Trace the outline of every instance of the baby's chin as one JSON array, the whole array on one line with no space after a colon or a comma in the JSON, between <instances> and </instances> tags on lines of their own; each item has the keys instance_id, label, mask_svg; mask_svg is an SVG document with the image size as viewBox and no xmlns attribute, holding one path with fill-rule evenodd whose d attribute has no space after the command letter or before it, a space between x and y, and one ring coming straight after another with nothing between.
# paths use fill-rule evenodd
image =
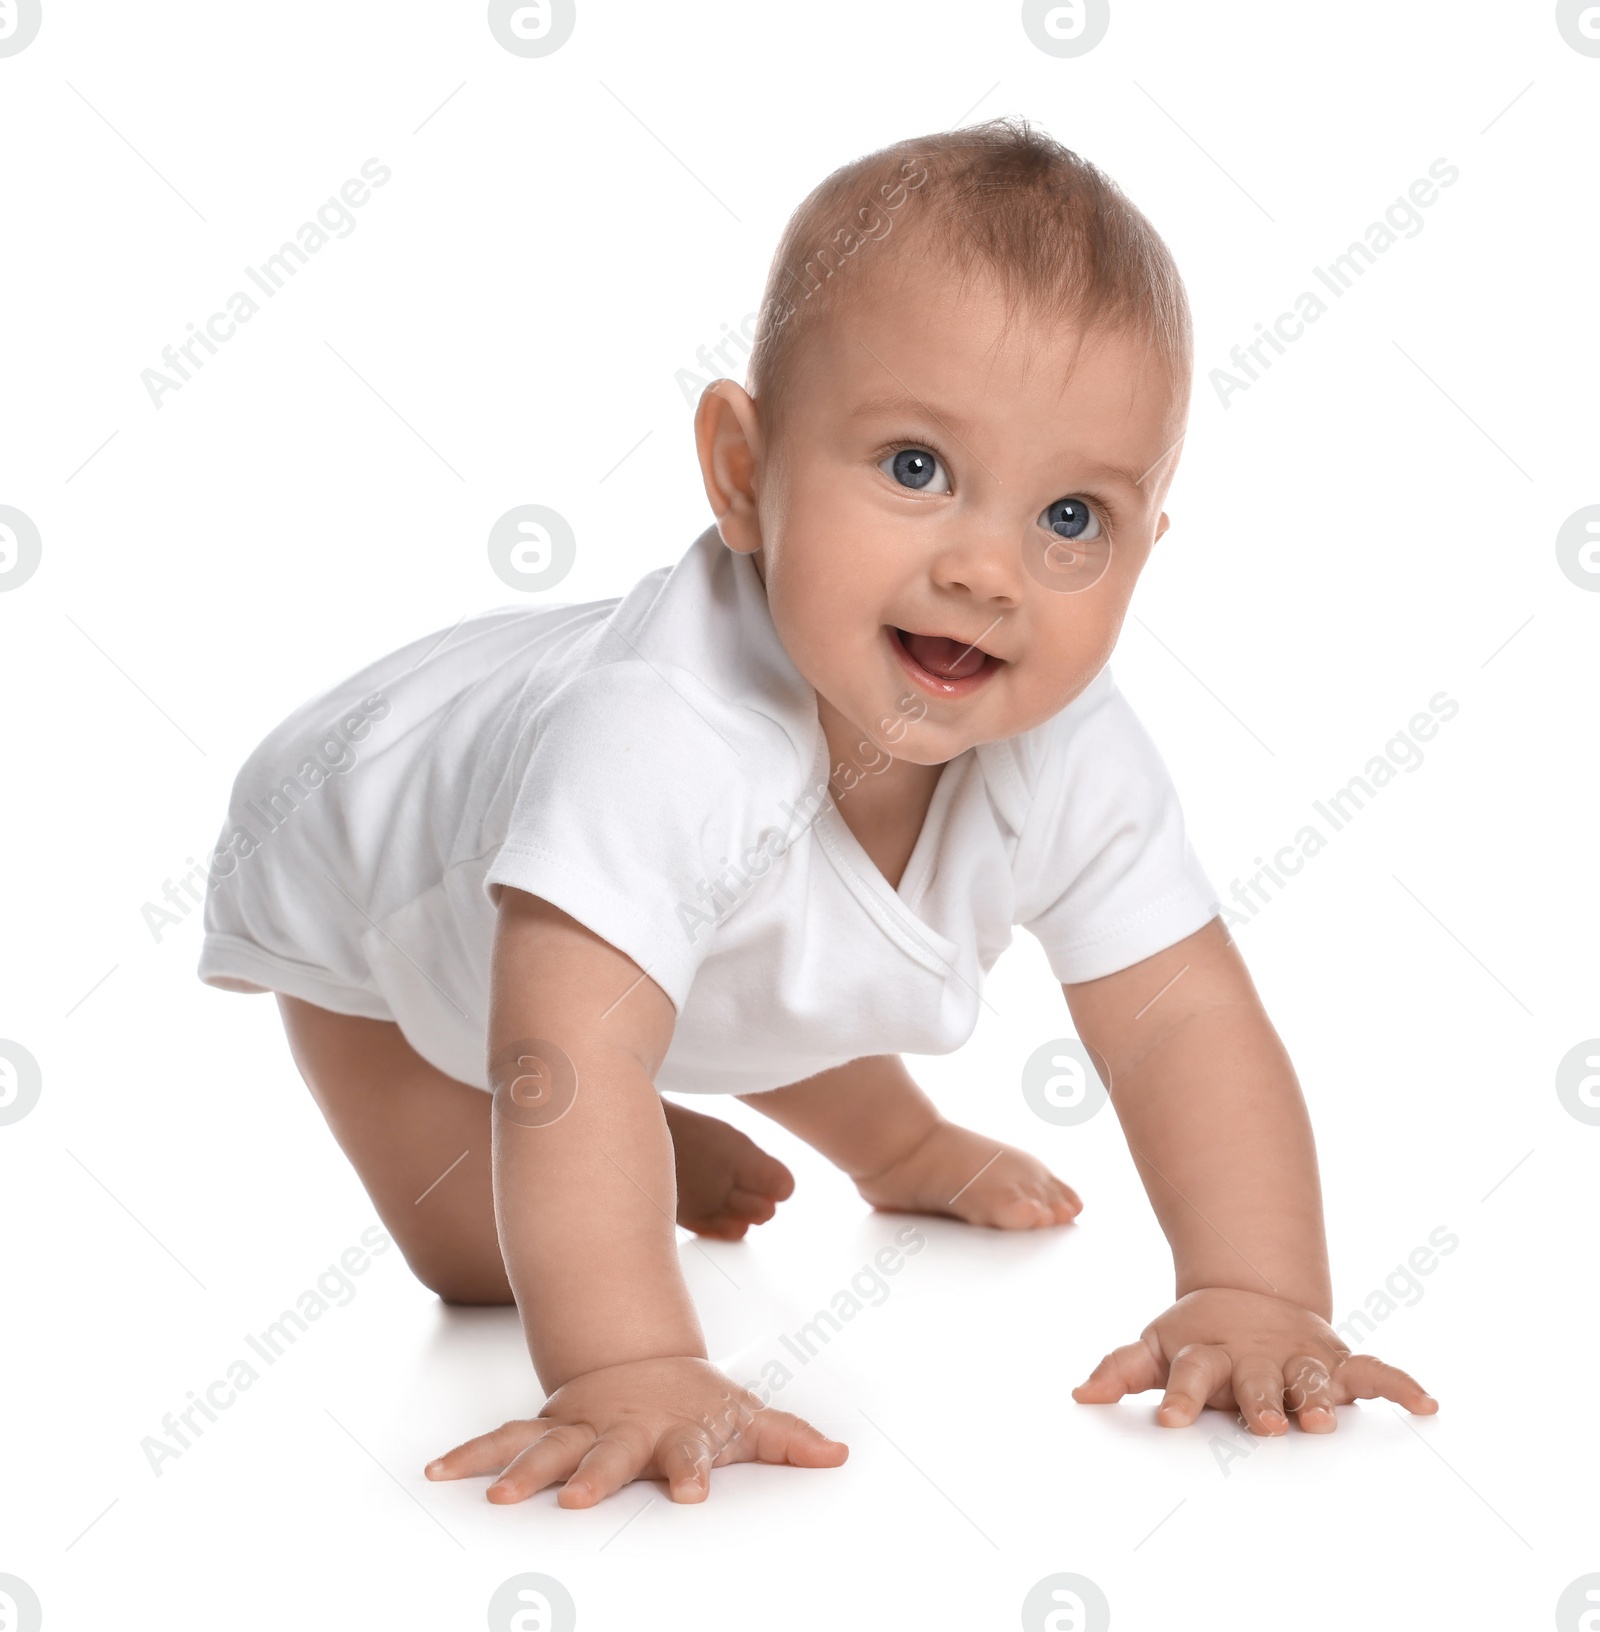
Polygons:
<instances>
[{"instance_id":1,"label":"baby's chin","mask_svg":"<svg viewBox=\"0 0 1600 1632\"><path fill-rule=\"evenodd\" d=\"M1002 720L998 725L986 721L981 728L974 722L930 728L925 725L914 735L909 733L898 743L889 745L889 750L897 760L929 766L947 763L970 749L1018 735L1031 728L1025 724L1009 730Z\"/></svg>"},{"instance_id":2,"label":"baby's chin","mask_svg":"<svg viewBox=\"0 0 1600 1632\"><path fill-rule=\"evenodd\" d=\"M862 731L898 762L928 766L944 765L972 748L1018 736L1042 722L1005 707L975 707L972 702L931 706L926 715L912 723L896 715L894 699L887 706L867 716L874 724L872 732Z\"/></svg>"}]
</instances>

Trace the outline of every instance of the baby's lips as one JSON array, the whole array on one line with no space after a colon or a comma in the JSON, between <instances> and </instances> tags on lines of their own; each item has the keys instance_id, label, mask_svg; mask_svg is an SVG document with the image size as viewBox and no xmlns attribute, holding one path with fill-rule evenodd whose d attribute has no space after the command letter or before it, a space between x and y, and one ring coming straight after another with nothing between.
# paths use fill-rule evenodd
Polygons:
<instances>
[{"instance_id":1,"label":"baby's lips","mask_svg":"<svg viewBox=\"0 0 1600 1632\"><path fill-rule=\"evenodd\" d=\"M987 660L986 654L973 644L961 642L949 637L902 632L901 640L910 656L927 671L943 679L956 680L967 678L979 671Z\"/></svg>"}]
</instances>

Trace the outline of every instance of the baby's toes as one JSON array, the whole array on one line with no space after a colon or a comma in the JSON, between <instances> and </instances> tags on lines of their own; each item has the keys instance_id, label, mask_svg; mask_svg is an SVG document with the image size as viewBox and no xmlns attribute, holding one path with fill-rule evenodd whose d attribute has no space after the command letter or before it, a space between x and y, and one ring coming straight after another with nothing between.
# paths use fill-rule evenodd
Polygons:
<instances>
[{"instance_id":1,"label":"baby's toes","mask_svg":"<svg viewBox=\"0 0 1600 1632\"><path fill-rule=\"evenodd\" d=\"M771 1195L734 1187L720 1206L700 1217L683 1222L696 1233L720 1240L736 1241L742 1239L750 1227L770 1220L776 1212L776 1203Z\"/></svg>"},{"instance_id":2,"label":"baby's toes","mask_svg":"<svg viewBox=\"0 0 1600 1632\"><path fill-rule=\"evenodd\" d=\"M1071 1222L1081 1210L1081 1203L1075 1194L1052 1175L1042 1171L1039 1175L1016 1180L1000 1188L995 1195L991 1218L984 1220L997 1227L1009 1229L1031 1229L1051 1227Z\"/></svg>"},{"instance_id":3,"label":"baby's toes","mask_svg":"<svg viewBox=\"0 0 1600 1632\"><path fill-rule=\"evenodd\" d=\"M748 1231L750 1221L736 1218L730 1214L720 1214L689 1219L680 1218L679 1223L697 1235L713 1239L728 1241L740 1241Z\"/></svg>"},{"instance_id":4,"label":"baby's toes","mask_svg":"<svg viewBox=\"0 0 1600 1632\"><path fill-rule=\"evenodd\" d=\"M1052 1222L1065 1223L1074 1220L1082 1210L1082 1201L1067 1185L1052 1179L1043 1197L1052 1214Z\"/></svg>"},{"instance_id":5,"label":"baby's toes","mask_svg":"<svg viewBox=\"0 0 1600 1632\"><path fill-rule=\"evenodd\" d=\"M769 1198L774 1203L787 1199L794 1191L795 1183L792 1173L783 1163L753 1145L749 1151L742 1154L733 1172L733 1194ZM764 1216L771 1217L771 1210Z\"/></svg>"},{"instance_id":6,"label":"baby's toes","mask_svg":"<svg viewBox=\"0 0 1600 1632\"><path fill-rule=\"evenodd\" d=\"M1082 1209L1081 1198L1042 1163L1031 1161L1029 1171L1019 1182L1025 1192L1036 1197L1049 1212L1049 1223L1063 1223L1075 1218Z\"/></svg>"},{"instance_id":7,"label":"baby's toes","mask_svg":"<svg viewBox=\"0 0 1600 1632\"><path fill-rule=\"evenodd\" d=\"M731 1191L724 1210L728 1216L754 1224L764 1223L773 1217L777 1208L777 1201L772 1193L735 1186Z\"/></svg>"},{"instance_id":8,"label":"baby's toes","mask_svg":"<svg viewBox=\"0 0 1600 1632\"><path fill-rule=\"evenodd\" d=\"M995 1193L987 1210L988 1216L974 1222L983 1222L998 1228L1014 1230L1025 1230L1043 1227L1054 1222L1052 1208L1030 1186L1010 1185Z\"/></svg>"}]
</instances>

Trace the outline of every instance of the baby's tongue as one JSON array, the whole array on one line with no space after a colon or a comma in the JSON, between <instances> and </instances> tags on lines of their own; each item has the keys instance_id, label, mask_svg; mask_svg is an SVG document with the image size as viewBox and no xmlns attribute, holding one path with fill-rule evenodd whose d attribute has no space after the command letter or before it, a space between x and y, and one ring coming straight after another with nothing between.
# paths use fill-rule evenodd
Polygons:
<instances>
[{"instance_id":1,"label":"baby's tongue","mask_svg":"<svg viewBox=\"0 0 1600 1632\"><path fill-rule=\"evenodd\" d=\"M971 646L947 637L905 633L902 637L903 643L910 655L925 669L939 677L954 680L970 677L982 668L986 660L985 654L975 646Z\"/></svg>"}]
</instances>

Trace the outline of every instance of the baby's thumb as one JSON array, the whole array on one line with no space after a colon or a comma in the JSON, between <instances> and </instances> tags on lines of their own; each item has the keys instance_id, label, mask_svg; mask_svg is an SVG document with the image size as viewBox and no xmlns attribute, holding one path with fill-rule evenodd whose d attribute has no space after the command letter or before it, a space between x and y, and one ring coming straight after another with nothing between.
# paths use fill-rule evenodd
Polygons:
<instances>
[{"instance_id":1,"label":"baby's thumb","mask_svg":"<svg viewBox=\"0 0 1600 1632\"><path fill-rule=\"evenodd\" d=\"M1155 1357L1146 1344L1141 1341L1122 1346L1106 1355L1085 1381L1072 1391L1073 1398L1080 1403L1113 1403L1129 1393L1138 1393L1159 1386L1161 1382Z\"/></svg>"},{"instance_id":2,"label":"baby's thumb","mask_svg":"<svg viewBox=\"0 0 1600 1632\"><path fill-rule=\"evenodd\" d=\"M844 1443L829 1438L808 1422L789 1413L764 1408L757 1415L743 1437L756 1459L763 1462L808 1467L833 1467L842 1464L848 1456L848 1448Z\"/></svg>"}]
</instances>

